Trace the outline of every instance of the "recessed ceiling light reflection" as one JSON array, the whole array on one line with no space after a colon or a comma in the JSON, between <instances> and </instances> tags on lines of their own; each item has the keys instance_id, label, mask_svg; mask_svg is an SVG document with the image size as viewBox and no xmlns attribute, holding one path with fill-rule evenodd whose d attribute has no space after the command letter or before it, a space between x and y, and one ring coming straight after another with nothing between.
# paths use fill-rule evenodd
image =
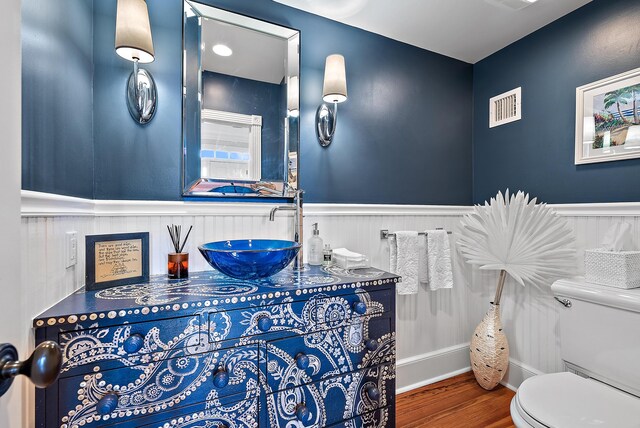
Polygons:
<instances>
[{"instance_id":1,"label":"recessed ceiling light reflection","mask_svg":"<svg viewBox=\"0 0 640 428\"><path fill-rule=\"evenodd\" d=\"M212 49L214 53L220 56L227 57L232 55L233 53L232 49L227 46L223 44L215 44Z\"/></svg>"}]
</instances>

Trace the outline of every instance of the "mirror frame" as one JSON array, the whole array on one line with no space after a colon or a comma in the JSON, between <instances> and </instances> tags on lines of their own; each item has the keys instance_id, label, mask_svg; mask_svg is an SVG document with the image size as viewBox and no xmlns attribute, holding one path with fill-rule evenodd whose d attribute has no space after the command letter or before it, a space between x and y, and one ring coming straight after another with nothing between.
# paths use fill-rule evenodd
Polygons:
<instances>
[{"instance_id":1,"label":"mirror frame","mask_svg":"<svg viewBox=\"0 0 640 428\"><path fill-rule=\"evenodd\" d=\"M233 198L249 199L276 198L293 199L299 186L300 156L300 118L287 115L281 119L285 119L284 146L284 181L250 181L207 178L200 178L192 182L188 182L187 173L187 119L186 115L187 99L186 81L187 77L186 64L186 45L185 35L186 15L185 4L189 4L201 17L206 16L197 6L214 9L222 16L210 18L234 25L274 35L273 29L287 29L297 33L298 41L298 54L297 61L298 79L300 79L300 53L301 34L300 30L283 26L275 23L230 11L193 0L183 0L182 17L183 22L182 31L182 71L181 75L182 97L182 197ZM295 126L296 146L295 151L290 151L291 144L290 137L292 126ZM200 61L199 66L198 87L202 95L202 65ZM202 111L202 100L200 96L197 100L199 118ZM291 165L290 158L290 153L294 153L295 165ZM290 89L287 83L287 96ZM298 92L298 110L300 95ZM255 28L257 23L259 28Z\"/></svg>"}]
</instances>

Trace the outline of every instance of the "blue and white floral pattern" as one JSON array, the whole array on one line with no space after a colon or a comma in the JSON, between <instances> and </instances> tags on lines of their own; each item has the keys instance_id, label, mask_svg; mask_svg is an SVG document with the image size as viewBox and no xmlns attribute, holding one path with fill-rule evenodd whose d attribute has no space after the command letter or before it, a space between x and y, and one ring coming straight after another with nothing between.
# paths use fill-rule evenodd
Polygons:
<instances>
[{"instance_id":1,"label":"blue and white floral pattern","mask_svg":"<svg viewBox=\"0 0 640 428\"><path fill-rule=\"evenodd\" d=\"M317 293L300 302L290 297L274 302L267 300L253 301L241 309L229 311L204 308L190 316L157 324L153 322L107 326L97 322L59 333L59 341L63 351L63 377L58 381L59 415L57 426L61 428L98 427L106 423L124 427L234 428L265 427L321 427L358 417L367 426L383 428L393 425L386 407L392 404L395 374L395 335L389 302L380 302L364 289L354 289L341 295ZM167 302L183 293L199 293L208 297L216 293L252 293L257 285L236 284L194 287L176 282L156 289L153 285L120 287L99 292L102 299L135 298L141 304ZM124 343L136 333L142 336L141 347L130 354L124 350ZM295 412L302 404L309 410L310 419L305 422L299 420ZM105 412L102 400L115 394L118 404ZM222 370L228 378L219 388L212 381ZM308 359L308 367L298 368L297 357L302 351ZM367 308L365 314L356 314L353 302L364 302ZM270 320L269 328L261 330L259 320L265 316ZM179 415L165 421L160 417L163 413ZM368 392L373 388L380 393L374 400ZM331 275L324 275L320 282L332 280ZM284 273L276 282L289 280ZM150 327L140 334L141 325ZM371 338L376 346L366 346ZM314 276L307 276L308 281L315 281Z\"/></svg>"}]
</instances>

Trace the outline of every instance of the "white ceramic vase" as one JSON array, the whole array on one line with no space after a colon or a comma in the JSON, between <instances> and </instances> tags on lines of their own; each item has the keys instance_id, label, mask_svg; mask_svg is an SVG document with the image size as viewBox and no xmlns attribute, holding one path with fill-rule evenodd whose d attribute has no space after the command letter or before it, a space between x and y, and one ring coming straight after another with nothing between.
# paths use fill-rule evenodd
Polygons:
<instances>
[{"instance_id":1,"label":"white ceramic vase","mask_svg":"<svg viewBox=\"0 0 640 428\"><path fill-rule=\"evenodd\" d=\"M507 338L503 330L500 315L499 306L491 302L491 306L481 322L476 328L471 339L470 350L471 365L476 379L480 386L487 390L492 390L500 383L507 371L509 359L509 348Z\"/></svg>"}]
</instances>

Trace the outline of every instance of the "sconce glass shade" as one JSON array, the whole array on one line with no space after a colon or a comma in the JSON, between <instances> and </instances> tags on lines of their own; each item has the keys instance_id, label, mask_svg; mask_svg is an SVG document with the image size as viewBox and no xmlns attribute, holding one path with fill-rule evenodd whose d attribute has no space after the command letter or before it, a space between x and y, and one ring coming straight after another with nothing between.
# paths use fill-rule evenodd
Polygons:
<instances>
[{"instance_id":1,"label":"sconce glass shade","mask_svg":"<svg viewBox=\"0 0 640 428\"><path fill-rule=\"evenodd\" d=\"M347 88L346 77L345 60L343 56L338 54L334 54L327 57L325 66L325 70L323 92L323 101L330 103L340 103L347 100Z\"/></svg>"},{"instance_id":2,"label":"sconce glass shade","mask_svg":"<svg viewBox=\"0 0 640 428\"><path fill-rule=\"evenodd\" d=\"M141 63L151 63L154 59L154 50L147 5L145 0L118 0L117 7L115 48L118 55L130 61L138 61Z\"/></svg>"},{"instance_id":3,"label":"sconce glass shade","mask_svg":"<svg viewBox=\"0 0 640 428\"><path fill-rule=\"evenodd\" d=\"M292 76L289 78L288 99L288 104L287 109L290 116L295 117L299 116L299 76Z\"/></svg>"}]
</instances>

